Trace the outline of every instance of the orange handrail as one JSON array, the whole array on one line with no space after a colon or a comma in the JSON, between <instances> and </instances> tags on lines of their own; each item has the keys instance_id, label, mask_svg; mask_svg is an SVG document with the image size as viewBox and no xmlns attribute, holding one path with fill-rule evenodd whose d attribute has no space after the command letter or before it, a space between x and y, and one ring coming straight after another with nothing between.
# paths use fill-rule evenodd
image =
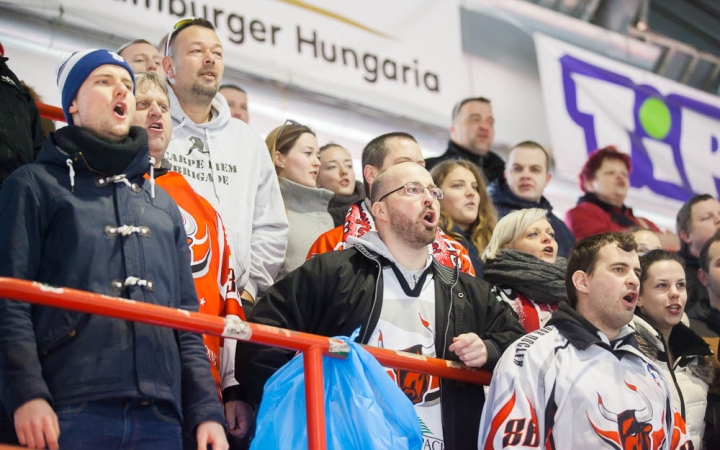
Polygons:
<instances>
[{"instance_id":1,"label":"orange handrail","mask_svg":"<svg viewBox=\"0 0 720 450\"><path fill-rule=\"evenodd\" d=\"M64 115L61 108L46 104L41 102L36 102L41 117L56 121L65 121Z\"/></svg>"},{"instance_id":2,"label":"orange handrail","mask_svg":"<svg viewBox=\"0 0 720 450\"><path fill-rule=\"evenodd\" d=\"M0 298L5 298L101 315L187 331L207 334L285 348L304 352L304 359L306 383L306 406L308 425L308 441L310 450L326 450L325 421L321 355L343 357L347 354L347 345L336 339L229 318L225 318L131 300L106 296L74 289L52 287L36 282L0 277ZM460 363L398 351L364 346L383 366L413 371L466 382L486 385L490 383L491 375L489 371L468 368Z\"/></svg>"}]
</instances>

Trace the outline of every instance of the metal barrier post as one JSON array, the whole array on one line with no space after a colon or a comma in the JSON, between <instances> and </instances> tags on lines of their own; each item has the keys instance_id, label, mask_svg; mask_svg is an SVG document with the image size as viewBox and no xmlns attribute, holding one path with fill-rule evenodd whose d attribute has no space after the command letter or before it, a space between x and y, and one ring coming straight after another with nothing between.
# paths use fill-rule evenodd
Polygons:
<instances>
[{"instance_id":1,"label":"metal barrier post","mask_svg":"<svg viewBox=\"0 0 720 450\"><path fill-rule=\"evenodd\" d=\"M324 404L323 370L322 361L323 355L321 347L314 346L303 352L305 381L306 387L306 407L308 434L308 445L310 450L326 450L327 446L326 437L327 437L326 430Z\"/></svg>"}]
</instances>

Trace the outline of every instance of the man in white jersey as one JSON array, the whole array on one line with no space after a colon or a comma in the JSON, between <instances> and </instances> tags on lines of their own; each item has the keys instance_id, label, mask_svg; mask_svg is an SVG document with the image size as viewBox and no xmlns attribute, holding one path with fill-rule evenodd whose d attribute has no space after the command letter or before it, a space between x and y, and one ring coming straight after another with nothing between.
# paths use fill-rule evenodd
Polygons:
<instances>
[{"instance_id":1,"label":"man in white jersey","mask_svg":"<svg viewBox=\"0 0 720 450\"><path fill-rule=\"evenodd\" d=\"M359 343L463 362L470 367L493 368L502 351L524 332L509 308L492 297L486 283L458 270L441 265L432 256L431 245L435 237L442 191L436 186L427 170L415 163L407 162L392 166L375 178L370 199L376 228L358 238L348 238L348 249L316 256L272 286L265 297L255 305L247 320L326 336L349 335L357 328L361 328ZM424 448L476 449L477 445L477 425L484 400L483 387L434 377L401 370L388 369L389 374L412 401L423 425ZM266 380L294 354L285 350L239 342L236 361L242 361L242 372L236 370L238 398L258 407Z\"/></svg>"},{"instance_id":2,"label":"man in white jersey","mask_svg":"<svg viewBox=\"0 0 720 450\"><path fill-rule=\"evenodd\" d=\"M692 449L693 445L686 434L684 420L672 407L672 393L669 382L658 368L638 350L633 329L629 327L638 298L640 265L633 236L621 232L588 236L577 243L569 259L566 280L569 304L562 303L546 327L529 334L518 340L503 354L494 373L480 427L479 449L505 448L514 449L544 448L549 449Z\"/></svg>"}]
</instances>

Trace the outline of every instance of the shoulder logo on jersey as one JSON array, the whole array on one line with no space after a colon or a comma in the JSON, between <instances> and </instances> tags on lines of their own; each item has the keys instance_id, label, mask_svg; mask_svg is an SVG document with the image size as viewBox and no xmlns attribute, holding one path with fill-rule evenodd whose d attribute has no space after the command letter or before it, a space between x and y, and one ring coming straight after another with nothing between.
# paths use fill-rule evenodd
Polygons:
<instances>
[{"instance_id":1,"label":"shoulder logo on jersey","mask_svg":"<svg viewBox=\"0 0 720 450\"><path fill-rule=\"evenodd\" d=\"M661 427L654 432L651 422L653 417L653 411L651 403L647 396L635 386L625 382L628 388L639 395L641 402L638 409L628 409L616 412L609 409L604 405L602 398L598 392L598 408L601 415L607 420L617 424L617 430L605 430L594 424L588 412L586 414L591 425L597 435L614 449L621 450L656 450L662 447L666 440L665 430ZM626 394L621 393L624 397L628 398Z\"/></svg>"},{"instance_id":2,"label":"shoulder logo on jersey","mask_svg":"<svg viewBox=\"0 0 720 450\"><path fill-rule=\"evenodd\" d=\"M208 152L205 148L204 141L203 143L202 139L196 136L191 136L188 138L191 143L191 145L188 151L187 155L190 155L194 150L198 150L200 152L204 154L208 154Z\"/></svg>"},{"instance_id":3,"label":"shoulder logo on jersey","mask_svg":"<svg viewBox=\"0 0 720 450\"><path fill-rule=\"evenodd\" d=\"M387 372L414 405L429 403L439 400L440 396L440 387L439 378L431 375L398 369L387 369ZM427 349L432 348L434 345L424 346L421 343L402 350L405 352L418 355L424 355ZM423 318L418 310L418 318L427 332L435 339L435 334L431 326L430 322ZM382 331L380 331L378 341L378 347L384 348L384 343Z\"/></svg>"},{"instance_id":4,"label":"shoulder logo on jersey","mask_svg":"<svg viewBox=\"0 0 720 450\"><path fill-rule=\"evenodd\" d=\"M181 213L184 227L186 232L188 245L190 250L191 268L194 278L201 278L206 275L209 271L212 258L212 247L210 239L210 231L206 224L201 228L193 217L182 208L177 206Z\"/></svg>"}]
</instances>

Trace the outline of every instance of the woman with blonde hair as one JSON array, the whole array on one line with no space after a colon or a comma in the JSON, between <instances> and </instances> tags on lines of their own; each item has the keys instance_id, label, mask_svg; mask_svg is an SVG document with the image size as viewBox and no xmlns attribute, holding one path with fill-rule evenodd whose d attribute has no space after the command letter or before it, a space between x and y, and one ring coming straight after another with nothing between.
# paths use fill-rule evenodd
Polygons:
<instances>
[{"instance_id":1,"label":"woman with blonde hair","mask_svg":"<svg viewBox=\"0 0 720 450\"><path fill-rule=\"evenodd\" d=\"M482 256L484 263L484 280L493 285L493 292L499 300L508 302L517 314L521 324L529 333L544 326L561 301L568 301L565 285L566 260L558 255L558 245L555 239L554 231L547 218L547 211L543 209L533 208L515 211L505 216L498 222L488 245Z\"/></svg>"},{"instance_id":2,"label":"woman with blonde hair","mask_svg":"<svg viewBox=\"0 0 720 450\"><path fill-rule=\"evenodd\" d=\"M285 259L278 275L278 279L298 267L303 263L312 244L318 236L334 227L333 219L327 208L334 194L330 191L316 186L320 164L318 143L314 132L308 127L288 119L284 124L271 131L266 138L266 143L275 167L288 218L289 226L288 245Z\"/></svg>"},{"instance_id":3,"label":"woman with blonde hair","mask_svg":"<svg viewBox=\"0 0 720 450\"><path fill-rule=\"evenodd\" d=\"M440 202L441 209L438 227L444 232L457 240L465 246L475 269L476 276L481 279L483 272L483 262L480 256L490 240L496 223L496 216L492 201L487 193L484 178L475 164L464 160L447 160L434 167L431 172L435 184L442 189L444 195Z\"/></svg>"}]
</instances>

